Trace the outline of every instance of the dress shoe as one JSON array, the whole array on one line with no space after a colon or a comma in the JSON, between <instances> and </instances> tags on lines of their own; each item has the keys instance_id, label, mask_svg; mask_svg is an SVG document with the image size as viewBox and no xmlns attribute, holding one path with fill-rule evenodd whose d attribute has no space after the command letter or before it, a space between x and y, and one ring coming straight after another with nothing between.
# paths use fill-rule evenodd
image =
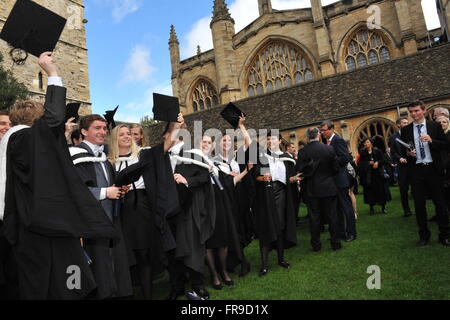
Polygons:
<instances>
[{"instance_id":1,"label":"dress shoe","mask_svg":"<svg viewBox=\"0 0 450 320\"><path fill-rule=\"evenodd\" d=\"M344 240L347 242L351 242L356 240L356 236L352 235L350 235Z\"/></svg>"},{"instance_id":2,"label":"dress shoe","mask_svg":"<svg viewBox=\"0 0 450 320\"><path fill-rule=\"evenodd\" d=\"M180 297L184 295L184 291L171 291L169 295L166 299L167 300L172 301L176 300Z\"/></svg>"},{"instance_id":3,"label":"dress shoe","mask_svg":"<svg viewBox=\"0 0 450 320\"><path fill-rule=\"evenodd\" d=\"M199 288L197 288L193 290L197 295L198 296L202 298L204 299L202 300L208 300L210 297L210 295L208 291L203 287Z\"/></svg>"},{"instance_id":4,"label":"dress shoe","mask_svg":"<svg viewBox=\"0 0 450 320\"><path fill-rule=\"evenodd\" d=\"M267 267L263 267L265 268L261 268L259 274L260 277L265 276L267 275L268 271L269 271Z\"/></svg>"},{"instance_id":5,"label":"dress shoe","mask_svg":"<svg viewBox=\"0 0 450 320\"><path fill-rule=\"evenodd\" d=\"M434 216L427 221L431 222L437 222L437 216L436 215Z\"/></svg>"},{"instance_id":6,"label":"dress shoe","mask_svg":"<svg viewBox=\"0 0 450 320\"><path fill-rule=\"evenodd\" d=\"M444 239L440 240L440 243L444 246L450 246L450 240L447 238L448 239Z\"/></svg>"},{"instance_id":7,"label":"dress shoe","mask_svg":"<svg viewBox=\"0 0 450 320\"><path fill-rule=\"evenodd\" d=\"M204 298L194 291L190 291L186 293L186 297L188 300L197 301L204 300L208 300Z\"/></svg>"},{"instance_id":8,"label":"dress shoe","mask_svg":"<svg viewBox=\"0 0 450 320\"><path fill-rule=\"evenodd\" d=\"M282 261L278 262L278 265L286 269L289 269L290 268L290 264L285 261Z\"/></svg>"},{"instance_id":9,"label":"dress shoe","mask_svg":"<svg viewBox=\"0 0 450 320\"><path fill-rule=\"evenodd\" d=\"M342 245L339 243L337 244L332 245L332 247L333 251L337 251L342 249Z\"/></svg>"},{"instance_id":10,"label":"dress shoe","mask_svg":"<svg viewBox=\"0 0 450 320\"><path fill-rule=\"evenodd\" d=\"M314 247L312 248L313 252L320 252L321 251L321 247L319 245L318 247Z\"/></svg>"},{"instance_id":11,"label":"dress shoe","mask_svg":"<svg viewBox=\"0 0 450 320\"><path fill-rule=\"evenodd\" d=\"M217 279L218 283L218 285L216 282L214 278L215 277L211 277L211 284L213 288L213 289L217 290L221 290L223 287L223 286L219 279Z\"/></svg>"},{"instance_id":12,"label":"dress shoe","mask_svg":"<svg viewBox=\"0 0 450 320\"><path fill-rule=\"evenodd\" d=\"M221 277L223 281L223 283L227 286L234 286L234 282L230 277L230 280L226 280L224 275L222 274L221 273Z\"/></svg>"},{"instance_id":13,"label":"dress shoe","mask_svg":"<svg viewBox=\"0 0 450 320\"><path fill-rule=\"evenodd\" d=\"M213 289L217 290L221 290L223 287L223 285L221 283L217 284L216 285L213 281L212 284Z\"/></svg>"},{"instance_id":14,"label":"dress shoe","mask_svg":"<svg viewBox=\"0 0 450 320\"><path fill-rule=\"evenodd\" d=\"M422 239L416 243L416 246L419 247L426 246L429 242L429 240Z\"/></svg>"}]
</instances>

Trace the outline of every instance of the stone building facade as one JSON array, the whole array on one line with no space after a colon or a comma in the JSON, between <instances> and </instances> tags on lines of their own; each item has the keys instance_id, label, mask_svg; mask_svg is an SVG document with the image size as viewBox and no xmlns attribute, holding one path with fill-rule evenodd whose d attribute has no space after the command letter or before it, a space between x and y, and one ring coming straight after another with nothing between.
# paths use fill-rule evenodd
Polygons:
<instances>
[{"instance_id":1,"label":"stone building facade","mask_svg":"<svg viewBox=\"0 0 450 320\"><path fill-rule=\"evenodd\" d=\"M80 110L81 114L91 114L90 92L88 70L88 53L86 45L86 32L84 24L84 7L83 0L32 0L45 7L68 20L59 41L55 49L55 53L56 60L59 66L59 72L68 91L67 96L68 102L79 102L83 104ZM10 52L12 48L4 41L0 39L0 51L4 58L3 67L8 70L11 70L16 79L24 84L29 90L32 98L43 102L46 90L47 82L46 75L41 70L37 63L37 58L30 54L23 65L14 64ZM2 28L14 5L17 0L2 0L2 4L0 7L0 29Z\"/></svg>"},{"instance_id":2,"label":"stone building facade","mask_svg":"<svg viewBox=\"0 0 450 320\"><path fill-rule=\"evenodd\" d=\"M394 122L401 115L405 114L405 102L414 99L424 99L433 107L440 105L450 105L446 90L433 97L414 93L413 83L409 83L410 96L402 100L386 96L385 91L394 95L405 88L385 87L389 84L401 86L405 81L391 81L382 74L378 82L368 78L375 72L385 71L398 80L408 73L400 67L415 69L405 63L405 57L414 57L416 63L421 64L422 53L431 49L432 43L426 24L420 0L343 0L323 7L320 0L311 0L311 8L278 11L273 8L270 0L258 0L260 17L239 32L235 32L233 19L224 0L214 0L213 16L210 25L213 38L214 49L181 61L175 27L171 27L169 44L172 69L173 94L179 98L182 110L188 119L206 120L215 113L215 124L221 123L218 107L233 102L252 112L247 115L261 120L254 125L280 129L285 139L295 143L302 139L308 126L329 118L337 120L337 129L351 145L352 150L356 151L359 140L365 135L377 136L385 142L394 130ZM317 113L310 122L295 115ZM359 106L368 103L381 94L384 105L376 101L371 105ZM344 108L338 112L325 112L333 106L337 109ZM450 2L446 1L447 7L443 12L450 12ZM331 92L323 84L331 85L335 91ZM347 96L348 91L354 95L353 102L351 95ZM276 118L286 118L283 123ZM261 119L263 113L269 119ZM310 92L306 90L318 90L321 92ZM313 100L305 100L308 95ZM344 95L348 100L340 100ZM436 82L430 77L431 84ZM395 63L399 59L404 63Z\"/></svg>"}]
</instances>

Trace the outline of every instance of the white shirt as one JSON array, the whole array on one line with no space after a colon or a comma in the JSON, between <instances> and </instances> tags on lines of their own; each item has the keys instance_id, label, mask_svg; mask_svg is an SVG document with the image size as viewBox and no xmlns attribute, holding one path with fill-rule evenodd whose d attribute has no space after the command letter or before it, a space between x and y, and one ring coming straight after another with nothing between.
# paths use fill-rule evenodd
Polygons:
<instances>
[{"instance_id":1,"label":"white shirt","mask_svg":"<svg viewBox=\"0 0 450 320\"><path fill-rule=\"evenodd\" d=\"M95 145L86 140L82 141L89 147L94 154L95 156L99 156L99 152L103 153L103 146L101 146ZM106 180L110 183L110 179L108 174L104 163L103 162L99 163L101 164ZM100 194L100 199L98 200L105 200L106 198L106 189L108 188L102 188Z\"/></svg>"},{"instance_id":2,"label":"white shirt","mask_svg":"<svg viewBox=\"0 0 450 320\"><path fill-rule=\"evenodd\" d=\"M179 155L183 146L184 146L184 142L180 142L169 149L170 160L171 162L172 172L175 173L175 169L177 164L177 159L174 157Z\"/></svg>"},{"instance_id":3,"label":"white shirt","mask_svg":"<svg viewBox=\"0 0 450 320\"><path fill-rule=\"evenodd\" d=\"M234 158L229 161L230 160L224 157L220 153L219 157L226 163L231 167L231 171L238 173L241 173L240 170L239 164L237 162Z\"/></svg>"},{"instance_id":4,"label":"white shirt","mask_svg":"<svg viewBox=\"0 0 450 320\"><path fill-rule=\"evenodd\" d=\"M429 163L433 162L433 160L431 154L430 147L428 142L424 142L420 140L420 137L428 134L427 131L426 123L426 119L424 119L422 123L418 124L414 122L413 126L414 140L416 151L417 156L417 160L416 163ZM425 158L423 158L422 159L420 150L421 146L422 146L425 152ZM421 131L421 135L419 137L419 133L418 129L419 125L422 125Z\"/></svg>"},{"instance_id":5,"label":"white shirt","mask_svg":"<svg viewBox=\"0 0 450 320\"><path fill-rule=\"evenodd\" d=\"M119 157L119 162L118 160L115 164L115 168L116 172L119 172L130 166L139 162L139 158L135 156L131 156L129 157ZM141 176L138 180L133 183L132 190L136 190L134 188L135 186L137 190L145 190L145 185L143 177Z\"/></svg>"},{"instance_id":6,"label":"white shirt","mask_svg":"<svg viewBox=\"0 0 450 320\"><path fill-rule=\"evenodd\" d=\"M270 171L272 177L272 181L278 181L286 185L286 168L284 162L276 159L270 159L269 157L269 161ZM279 156L283 154L283 152L279 151L275 152L271 152Z\"/></svg>"},{"instance_id":7,"label":"white shirt","mask_svg":"<svg viewBox=\"0 0 450 320\"><path fill-rule=\"evenodd\" d=\"M48 86L49 86L53 85L62 87L63 86L62 82L62 78L60 77L50 76L52 77L48 77Z\"/></svg>"}]
</instances>

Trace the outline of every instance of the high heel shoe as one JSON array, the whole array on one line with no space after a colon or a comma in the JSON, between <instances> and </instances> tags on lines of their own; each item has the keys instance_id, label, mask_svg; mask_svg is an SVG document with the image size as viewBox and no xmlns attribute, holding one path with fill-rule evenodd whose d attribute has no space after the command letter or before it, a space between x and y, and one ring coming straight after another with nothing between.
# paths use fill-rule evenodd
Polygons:
<instances>
[{"instance_id":1,"label":"high heel shoe","mask_svg":"<svg viewBox=\"0 0 450 320\"><path fill-rule=\"evenodd\" d=\"M234 286L234 282L231 278L231 280L226 280L224 275L222 272L221 277L222 279L224 284L227 286Z\"/></svg>"},{"instance_id":2,"label":"high heel shoe","mask_svg":"<svg viewBox=\"0 0 450 320\"><path fill-rule=\"evenodd\" d=\"M212 276L211 281L213 289L217 290L221 290L223 287L222 283L219 282L219 284L215 284L215 281L213 277Z\"/></svg>"},{"instance_id":3,"label":"high heel shoe","mask_svg":"<svg viewBox=\"0 0 450 320\"><path fill-rule=\"evenodd\" d=\"M269 270L268 271L268 267L264 267L260 269L259 275L260 277L265 276L266 276Z\"/></svg>"}]
</instances>

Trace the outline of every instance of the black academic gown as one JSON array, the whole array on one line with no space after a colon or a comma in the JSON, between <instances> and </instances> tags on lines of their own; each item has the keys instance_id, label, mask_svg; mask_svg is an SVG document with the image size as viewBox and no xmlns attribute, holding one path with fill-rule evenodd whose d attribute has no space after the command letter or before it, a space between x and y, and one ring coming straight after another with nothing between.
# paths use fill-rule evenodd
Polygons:
<instances>
[{"instance_id":1,"label":"black academic gown","mask_svg":"<svg viewBox=\"0 0 450 320\"><path fill-rule=\"evenodd\" d=\"M84 248L92 260L91 268L98 286L94 299L104 299L131 296L133 293L127 252L121 228L120 215L120 200L112 200L106 199L102 201L112 201L111 212L107 212L103 209L103 214L107 217L114 226L118 232L118 236L115 240L103 239L98 240L88 239L84 239ZM88 159L96 158L90 149L86 144L82 143L78 148L86 149L85 160L75 165L79 175L87 187L96 188L98 187L94 163ZM108 161L104 162L108 175L110 185L114 185L115 173L113 167ZM101 201L96 202L101 203Z\"/></svg>"},{"instance_id":2,"label":"black academic gown","mask_svg":"<svg viewBox=\"0 0 450 320\"><path fill-rule=\"evenodd\" d=\"M22 299L42 300L47 299L83 299L97 286L80 243L80 238L113 238L118 235L111 223L105 218L97 204L90 197L90 193L79 178L72 164L64 135L65 103L66 88L49 86L47 91L44 116L35 122L31 128L14 133L9 139L7 157L7 174L5 202L5 213L2 232L13 248L17 261L20 295ZM72 266L79 270L80 286L70 280Z\"/></svg>"},{"instance_id":3,"label":"black academic gown","mask_svg":"<svg viewBox=\"0 0 450 320\"><path fill-rule=\"evenodd\" d=\"M361 184L364 190L364 202L372 206L377 204L384 205L392 199L389 189L389 182L384 178L383 171L386 165L387 165L383 154L380 150L373 148L372 150L372 154L369 154L367 150L363 150L360 154L359 170ZM370 161L378 162L379 166L376 170L370 165Z\"/></svg>"},{"instance_id":4,"label":"black academic gown","mask_svg":"<svg viewBox=\"0 0 450 320\"><path fill-rule=\"evenodd\" d=\"M234 177L223 171L219 171L219 178L224 188L223 192L215 186L216 210L217 208L216 219L216 234L217 230L217 222L219 215L226 219L226 230L218 231L226 234L228 251L227 262L227 268L232 271L239 265L243 263L245 259L243 249L250 243L251 239L248 229L252 225L248 221L250 218L249 199L247 199L247 192L242 186L242 180L236 186L234 183ZM217 157L216 161L220 170L221 166L227 166L231 172L231 166L221 158Z\"/></svg>"},{"instance_id":5,"label":"black academic gown","mask_svg":"<svg viewBox=\"0 0 450 320\"><path fill-rule=\"evenodd\" d=\"M188 181L188 186L181 184L178 185L178 194L180 202L181 211L176 218L176 250L175 257L183 262L184 265L199 273L203 274L204 272L206 249L206 242L214 232L216 207L214 199L214 193L208 169L192 164L182 163L178 163L175 169L175 173L181 174ZM189 156L185 152L184 157ZM202 160L195 157L198 161Z\"/></svg>"},{"instance_id":6,"label":"black academic gown","mask_svg":"<svg viewBox=\"0 0 450 320\"><path fill-rule=\"evenodd\" d=\"M278 236L278 229L277 210L275 202L275 197L273 188L267 186L267 182L261 182L256 180L257 177L263 175L260 170L263 168L269 169L268 159L264 156L260 154L259 163L253 169L252 175L255 182L256 195L254 204L255 222L255 228L256 234L259 239L261 245L265 247L275 247ZM295 164L289 162L283 161L286 168L286 180L288 185L286 187L285 213L284 218L285 224L285 228L282 232L284 241L284 247L289 248L296 245L296 225L294 204L289 185L289 178L295 175ZM286 153L279 156L281 158L287 158L289 157Z\"/></svg>"}]
</instances>

